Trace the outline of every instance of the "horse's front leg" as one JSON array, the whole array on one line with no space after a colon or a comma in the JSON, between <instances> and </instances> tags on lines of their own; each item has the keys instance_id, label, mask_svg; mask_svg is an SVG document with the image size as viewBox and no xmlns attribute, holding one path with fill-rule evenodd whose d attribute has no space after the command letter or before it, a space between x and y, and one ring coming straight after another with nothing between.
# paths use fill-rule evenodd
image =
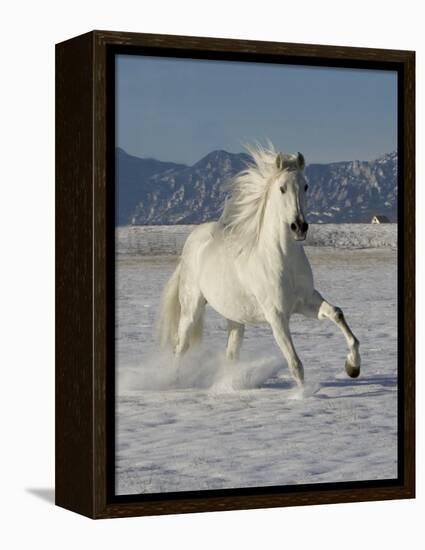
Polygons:
<instances>
[{"instance_id":1,"label":"horse's front leg","mask_svg":"<svg viewBox=\"0 0 425 550\"><path fill-rule=\"evenodd\" d=\"M302 305L297 311L309 317L314 317L320 319L328 319L335 323L340 329L344 336L348 347L348 352L345 365L346 372L350 377L355 378L359 377L361 361L359 350L360 343L349 327L346 321L343 313L341 309L330 304L321 296L319 292L315 290L310 300Z\"/></svg>"},{"instance_id":2,"label":"horse's front leg","mask_svg":"<svg viewBox=\"0 0 425 550\"><path fill-rule=\"evenodd\" d=\"M271 326L274 337L286 360L291 374L298 386L303 387L304 383L304 373L303 366L295 350L292 339L289 326L289 317L281 312L276 310L265 312L266 319Z\"/></svg>"}]
</instances>

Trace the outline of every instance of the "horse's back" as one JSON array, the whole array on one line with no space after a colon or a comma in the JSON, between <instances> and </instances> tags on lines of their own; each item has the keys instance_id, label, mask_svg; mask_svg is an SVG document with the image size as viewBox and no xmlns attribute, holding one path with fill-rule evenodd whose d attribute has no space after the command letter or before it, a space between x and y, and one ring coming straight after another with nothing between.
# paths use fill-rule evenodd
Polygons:
<instances>
[{"instance_id":1,"label":"horse's back","mask_svg":"<svg viewBox=\"0 0 425 550\"><path fill-rule=\"evenodd\" d=\"M201 224L194 228L187 238L182 251L182 260L189 260L190 257L194 255L198 256L201 251L209 244L214 237L217 227L217 222L210 222Z\"/></svg>"}]
</instances>

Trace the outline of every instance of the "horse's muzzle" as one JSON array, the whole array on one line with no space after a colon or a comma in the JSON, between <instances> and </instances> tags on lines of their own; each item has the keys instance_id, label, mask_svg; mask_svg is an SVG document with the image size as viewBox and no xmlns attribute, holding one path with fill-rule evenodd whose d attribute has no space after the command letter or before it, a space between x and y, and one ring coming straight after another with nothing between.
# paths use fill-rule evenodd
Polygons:
<instances>
[{"instance_id":1,"label":"horse's muzzle","mask_svg":"<svg viewBox=\"0 0 425 550\"><path fill-rule=\"evenodd\" d=\"M298 218L294 221L296 222L291 223L290 228L293 234L294 238L298 241L302 241L306 239L308 229L309 225L308 224L304 219Z\"/></svg>"}]
</instances>

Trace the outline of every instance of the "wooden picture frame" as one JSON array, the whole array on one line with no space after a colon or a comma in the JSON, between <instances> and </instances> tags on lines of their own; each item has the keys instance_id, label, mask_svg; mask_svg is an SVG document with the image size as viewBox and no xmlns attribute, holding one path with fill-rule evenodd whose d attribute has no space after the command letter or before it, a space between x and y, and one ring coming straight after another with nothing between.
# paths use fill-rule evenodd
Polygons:
<instances>
[{"instance_id":1,"label":"wooden picture frame","mask_svg":"<svg viewBox=\"0 0 425 550\"><path fill-rule=\"evenodd\" d=\"M104 518L362 501L413 498L415 494L415 136L415 52L406 51L144 34L94 31L56 45L56 504L92 518ZM111 306L108 296L114 284L114 225L113 165L110 161L113 144L110 139L111 107L114 84L109 76L114 53L134 50L152 55L340 67L384 68L398 72L399 218L399 302L398 319L399 441L398 454L399 476L393 480L339 483L184 493L127 497L115 496L109 471L114 445L114 411L110 401L114 399L114 383L110 375L113 366L114 334L111 330Z\"/></svg>"}]
</instances>

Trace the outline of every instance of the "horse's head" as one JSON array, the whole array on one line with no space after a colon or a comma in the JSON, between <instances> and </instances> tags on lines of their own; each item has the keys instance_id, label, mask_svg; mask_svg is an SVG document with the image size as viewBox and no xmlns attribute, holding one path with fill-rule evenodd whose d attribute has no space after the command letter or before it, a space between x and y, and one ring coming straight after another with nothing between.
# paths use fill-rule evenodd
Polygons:
<instances>
[{"instance_id":1,"label":"horse's head","mask_svg":"<svg viewBox=\"0 0 425 550\"><path fill-rule=\"evenodd\" d=\"M298 241L305 240L307 235L308 227L304 214L305 196L308 186L307 182L303 174L305 163L304 156L300 153L293 155L279 153L276 157L276 165L278 172L274 182L272 192L274 195L273 199L277 205L281 222L288 225L293 238Z\"/></svg>"}]
</instances>

